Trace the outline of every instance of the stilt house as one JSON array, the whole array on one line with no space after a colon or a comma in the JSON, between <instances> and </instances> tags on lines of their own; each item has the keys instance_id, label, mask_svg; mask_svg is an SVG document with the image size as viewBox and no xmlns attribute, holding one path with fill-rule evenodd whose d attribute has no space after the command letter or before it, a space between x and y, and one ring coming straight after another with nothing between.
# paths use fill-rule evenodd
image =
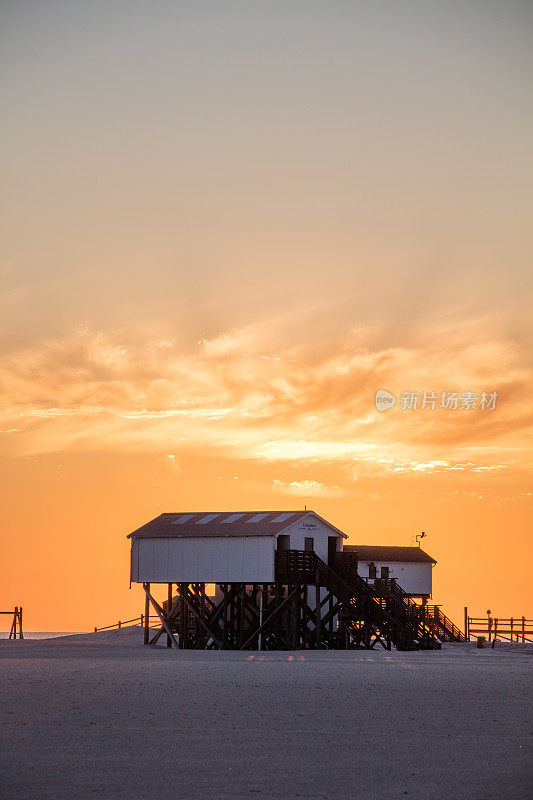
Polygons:
<instances>
[{"instance_id":1,"label":"stilt house","mask_svg":"<svg viewBox=\"0 0 533 800\"><path fill-rule=\"evenodd\" d=\"M347 535L314 512L306 511L213 512L165 513L131 533L131 581L143 584L145 592L145 643L154 644L164 635L168 645L183 648L277 649L371 647L379 644L389 649L394 645L399 649L439 648L444 633L428 617L428 607L415 602L393 576L376 578L370 581L358 574L358 551L343 545ZM159 584L166 585L166 600L158 603L152 587ZM161 627L154 633L149 627L151 608L156 612ZM207 594L206 584L216 584L215 596Z\"/></svg>"}]
</instances>

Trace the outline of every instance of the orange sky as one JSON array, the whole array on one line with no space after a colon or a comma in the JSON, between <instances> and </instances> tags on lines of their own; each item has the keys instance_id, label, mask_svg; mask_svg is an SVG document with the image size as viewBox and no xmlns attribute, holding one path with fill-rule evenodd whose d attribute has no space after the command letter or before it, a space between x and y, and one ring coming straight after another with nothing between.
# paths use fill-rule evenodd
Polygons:
<instances>
[{"instance_id":1,"label":"orange sky","mask_svg":"<svg viewBox=\"0 0 533 800\"><path fill-rule=\"evenodd\" d=\"M460 624L464 604L475 614L533 615L526 567L531 552L532 454L530 95L532 11L525 3L469 3L447 8L418 3L370 10L367 4L222 4L206 2L191 8L164 1L149 11L144 4L56 2L3 3L2 91L5 114L0 282L0 609L24 605L27 630L82 630L141 613L141 591L128 588L128 532L163 511L312 508L361 543L406 544L422 529L430 534L425 548L435 557L434 598ZM374 395L381 387L392 392L498 392L495 409L375 410Z\"/></svg>"}]
</instances>

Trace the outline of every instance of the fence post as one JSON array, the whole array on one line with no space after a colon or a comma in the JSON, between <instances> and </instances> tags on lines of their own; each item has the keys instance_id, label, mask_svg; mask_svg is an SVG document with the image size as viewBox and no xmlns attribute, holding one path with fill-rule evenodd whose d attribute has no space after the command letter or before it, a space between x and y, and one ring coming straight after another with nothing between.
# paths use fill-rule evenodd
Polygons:
<instances>
[{"instance_id":1,"label":"fence post","mask_svg":"<svg viewBox=\"0 0 533 800\"><path fill-rule=\"evenodd\" d=\"M525 643L525 618L523 615L522 620L522 643Z\"/></svg>"},{"instance_id":2,"label":"fence post","mask_svg":"<svg viewBox=\"0 0 533 800\"><path fill-rule=\"evenodd\" d=\"M17 626L18 612L18 608L19 607L15 606L13 616L12 624L10 632L9 639L13 638L14 639L16 640L17 636Z\"/></svg>"},{"instance_id":3,"label":"fence post","mask_svg":"<svg viewBox=\"0 0 533 800\"><path fill-rule=\"evenodd\" d=\"M468 607L464 606L464 627L465 637L466 641L469 641L468 628Z\"/></svg>"}]
</instances>

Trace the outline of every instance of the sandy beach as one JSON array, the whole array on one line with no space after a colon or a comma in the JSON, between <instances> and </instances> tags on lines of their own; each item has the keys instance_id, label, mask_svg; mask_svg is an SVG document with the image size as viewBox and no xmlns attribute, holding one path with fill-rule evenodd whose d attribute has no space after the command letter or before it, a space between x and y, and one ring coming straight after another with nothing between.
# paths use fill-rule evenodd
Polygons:
<instances>
[{"instance_id":1,"label":"sandy beach","mask_svg":"<svg viewBox=\"0 0 533 800\"><path fill-rule=\"evenodd\" d=\"M4 800L82 798L280 798L310 798L324 800L359 798L466 800L518 800L532 795L531 754L531 646L506 646L478 651L473 645L448 645L440 652L359 651L271 653L182 651L143 647L139 628L104 633L79 635L44 641L0 642L1 727L0 794Z\"/></svg>"}]
</instances>

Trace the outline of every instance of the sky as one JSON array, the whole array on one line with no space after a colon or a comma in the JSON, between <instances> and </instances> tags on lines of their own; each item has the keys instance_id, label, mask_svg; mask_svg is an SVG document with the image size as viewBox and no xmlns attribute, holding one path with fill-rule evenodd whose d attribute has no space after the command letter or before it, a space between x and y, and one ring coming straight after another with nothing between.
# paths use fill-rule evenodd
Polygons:
<instances>
[{"instance_id":1,"label":"sky","mask_svg":"<svg viewBox=\"0 0 533 800\"><path fill-rule=\"evenodd\" d=\"M532 133L533 6L526 2L343 2L239 2L4 0L0 6L1 177L0 322L0 610L23 604L27 630L84 630L141 614L143 589L129 586L129 532L164 511L285 510L310 507L349 535L349 543L407 545L424 529L426 550L435 558L433 599L459 624L466 604L472 615L533 616L528 570L532 528ZM381 388L393 394L397 404L386 412L376 409L375 394Z\"/></svg>"}]
</instances>

